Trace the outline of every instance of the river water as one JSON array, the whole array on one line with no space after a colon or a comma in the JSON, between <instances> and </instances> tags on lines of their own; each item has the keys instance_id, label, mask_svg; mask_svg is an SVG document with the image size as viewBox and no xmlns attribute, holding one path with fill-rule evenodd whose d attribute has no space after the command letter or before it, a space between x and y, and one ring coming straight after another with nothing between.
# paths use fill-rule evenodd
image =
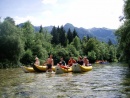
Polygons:
<instances>
[{"instance_id":1,"label":"river water","mask_svg":"<svg viewBox=\"0 0 130 98\"><path fill-rule=\"evenodd\" d=\"M22 69L20 68L4 69L0 69L0 98L130 98L130 70L125 64L117 63L112 63L110 64L93 64L93 70L89 71L90 72L78 73L69 73L59 74L51 73L53 74L41 73L24 73Z\"/></svg>"}]
</instances>

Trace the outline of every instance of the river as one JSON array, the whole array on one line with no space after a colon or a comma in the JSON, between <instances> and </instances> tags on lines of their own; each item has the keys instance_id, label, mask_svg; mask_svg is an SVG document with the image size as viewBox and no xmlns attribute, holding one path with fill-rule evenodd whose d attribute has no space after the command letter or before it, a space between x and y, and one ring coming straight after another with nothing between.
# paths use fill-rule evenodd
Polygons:
<instances>
[{"instance_id":1,"label":"river","mask_svg":"<svg viewBox=\"0 0 130 98\"><path fill-rule=\"evenodd\" d=\"M125 64L117 63L112 63L110 64L93 64L93 70L89 71L90 72L78 73L69 73L59 74L51 73L53 74L39 73L24 73L22 69L21 68L1 69L0 70L0 98L130 98L130 70Z\"/></svg>"}]
</instances>

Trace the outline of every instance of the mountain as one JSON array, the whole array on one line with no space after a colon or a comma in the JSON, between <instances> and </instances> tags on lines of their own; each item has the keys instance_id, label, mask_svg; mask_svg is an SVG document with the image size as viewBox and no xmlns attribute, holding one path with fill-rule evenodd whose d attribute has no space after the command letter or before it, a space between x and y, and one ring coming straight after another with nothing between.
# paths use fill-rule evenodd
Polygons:
<instances>
[{"instance_id":1,"label":"mountain","mask_svg":"<svg viewBox=\"0 0 130 98\"><path fill-rule=\"evenodd\" d=\"M87 36L94 37L100 41L107 42L110 40L111 40L113 44L117 44L117 42L116 37L114 33L115 33L115 29L103 28L97 28L93 27L95 28L86 29L82 27L79 28L72 25L73 24L67 23L63 26L65 31L67 32L70 27L70 30L73 32L74 29L77 31L78 35L80 38L81 39L85 36ZM53 27L54 26L45 26L47 27L43 27L43 29L49 32L51 32L51 31ZM40 28L40 26L34 26L35 31L38 32ZM20 24L21 27L23 24Z\"/></svg>"},{"instance_id":2,"label":"mountain","mask_svg":"<svg viewBox=\"0 0 130 98\"><path fill-rule=\"evenodd\" d=\"M78 34L78 35L82 40L83 37L89 35L87 36L92 36L94 35L90 33L87 29L83 28L78 28L69 23L68 23L64 25L64 28L66 32L67 32L70 27L71 32L73 32L74 28Z\"/></svg>"},{"instance_id":3,"label":"mountain","mask_svg":"<svg viewBox=\"0 0 130 98\"><path fill-rule=\"evenodd\" d=\"M107 41L111 40L113 44L116 44L117 42L115 34L114 35L115 30L114 29L102 28L96 28L86 29L82 27L78 28L69 23L68 23L64 25L64 28L66 32L67 32L70 27L71 32L72 31L75 29L76 30L78 34L81 39L85 36L89 36L94 37L101 41L105 42L109 42Z\"/></svg>"},{"instance_id":4,"label":"mountain","mask_svg":"<svg viewBox=\"0 0 130 98\"><path fill-rule=\"evenodd\" d=\"M116 37L114 33L115 33L115 30L114 29L102 28L92 28L88 30L97 38L97 39L101 41L108 42L110 39L114 45L115 44L117 43Z\"/></svg>"}]
</instances>

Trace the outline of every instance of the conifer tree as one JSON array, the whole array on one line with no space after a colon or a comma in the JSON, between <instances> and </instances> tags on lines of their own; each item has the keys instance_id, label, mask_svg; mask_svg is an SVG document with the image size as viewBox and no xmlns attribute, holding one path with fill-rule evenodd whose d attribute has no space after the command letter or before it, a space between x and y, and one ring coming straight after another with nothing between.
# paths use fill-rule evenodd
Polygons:
<instances>
[{"instance_id":1,"label":"conifer tree","mask_svg":"<svg viewBox=\"0 0 130 98\"><path fill-rule=\"evenodd\" d=\"M108 45L110 45L108 46L113 45L111 40L109 38Z\"/></svg>"},{"instance_id":2,"label":"conifer tree","mask_svg":"<svg viewBox=\"0 0 130 98\"><path fill-rule=\"evenodd\" d=\"M73 35L70 29L70 27L67 33L67 38L69 42L69 45L73 40Z\"/></svg>"},{"instance_id":3,"label":"conifer tree","mask_svg":"<svg viewBox=\"0 0 130 98\"><path fill-rule=\"evenodd\" d=\"M59 37L58 36L60 35L58 35L56 27L54 26L52 29L51 33L52 37L51 43L54 44L58 44L59 42Z\"/></svg>"},{"instance_id":4,"label":"conifer tree","mask_svg":"<svg viewBox=\"0 0 130 98\"><path fill-rule=\"evenodd\" d=\"M78 35L75 29L74 28L73 34L73 38L75 38L77 36L78 38Z\"/></svg>"},{"instance_id":5,"label":"conifer tree","mask_svg":"<svg viewBox=\"0 0 130 98\"><path fill-rule=\"evenodd\" d=\"M43 33L43 28L41 24L40 28L39 33Z\"/></svg>"},{"instance_id":6,"label":"conifer tree","mask_svg":"<svg viewBox=\"0 0 130 98\"><path fill-rule=\"evenodd\" d=\"M60 42L62 46L66 46L67 44L67 39L65 34L65 30L64 30L63 26L60 27L59 36L59 42Z\"/></svg>"}]
</instances>

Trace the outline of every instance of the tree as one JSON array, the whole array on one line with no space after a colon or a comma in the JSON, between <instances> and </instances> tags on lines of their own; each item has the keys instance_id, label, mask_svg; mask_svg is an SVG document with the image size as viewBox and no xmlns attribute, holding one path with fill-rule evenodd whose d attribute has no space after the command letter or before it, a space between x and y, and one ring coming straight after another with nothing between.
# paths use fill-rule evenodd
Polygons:
<instances>
[{"instance_id":1,"label":"tree","mask_svg":"<svg viewBox=\"0 0 130 98\"><path fill-rule=\"evenodd\" d=\"M69 53L66 48L61 47L63 46L57 45L58 46L54 47L53 51L51 52L53 52L54 62L55 64L59 63L61 57L63 57L65 61L68 61L69 57Z\"/></svg>"},{"instance_id":2,"label":"tree","mask_svg":"<svg viewBox=\"0 0 130 98\"><path fill-rule=\"evenodd\" d=\"M130 0L125 0L124 4L125 2L124 7L124 15L125 19L130 19Z\"/></svg>"},{"instance_id":3,"label":"tree","mask_svg":"<svg viewBox=\"0 0 130 98\"><path fill-rule=\"evenodd\" d=\"M74 28L73 34L73 38L75 38L77 36L78 38L78 35L75 29Z\"/></svg>"},{"instance_id":4,"label":"tree","mask_svg":"<svg viewBox=\"0 0 130 98\"><path fill-rule=\"evenodd\" d=\"M43 33L43 28L41 24L40 28L39 33Z\"/></svg>"},{"instance_id":5,"label":"tree","mask_svg":"<svg viewBox=\"0 0 130 98\"><path fill-rule=\"evenodd\" d=\"M73 39L72 45L77 49L75 50L80 50L81 49L81 45L80 40L77 36Z\"/></svg>"},{"instance_id":6,"label":"tree","mask_svg":"<svg viewBox=\"0 0 130 98\"><path fill-rule=\"evenodd\" d=\"M0 24L0 55L1 53L0 58L0 62L3 63L7 63L7 61L10 66L15 65L17 65L18 64L20 59L23 54L24 48L24 46L22 38L22 31L18 28L11 22L8 20L11 19L12 22L13 19L12 18L6 18L6 20L4 20L4 22Z\"/></svg>"},{"instance_id":7,"label":"tree","mask_svg":"<svg viewBox=\"0 0 130 98\"><path fill-rule=\"evenodd\" d=\"M69 45L66 47L68 52L69 52L69 58L70 56L74 57L78 57L79 55L79 51L77 51L75 47L73 45Z\"/></svg>"},{"instance_id":8,"label":"tree","mask_svg":"<svg viewBox=\"0 0 130 98\"><path fill-rule=\"evenodd\" d=\"M113 45L111 40L109 38L108 45Z\"/></svg>"},{"instance_id":9,"label":"tree","mask_svg":"<svg viewBox=\"0 0 130 98\"><path fill-rule=\"evenodd\" d=\"M55 44L59 44L59 36L56 28L55 25L52 29L51 33L52 37L51 43L57 45Z\"/></svg>"},{"instance_id":10,"label":"tree","mask_svg":"<svg viewBox=\"0 0 130 98\"><path fill-rule=\"evenodd\" d=\"M130 58L129 60L130 56L130 47L129 49L130 43L130 39L129 41L130 37L130 0L125 0L124 9L124 15L125 19L124 23L116 32L117 37L118 39L119 45L119 49L122 51L120 55L124 58L122 59L125 60L130 66Z\"/></svg>"},{"instance_id":11,"label":"tree","mask_svg":"<svg viewBox=\"0 0 130 98\"><path fill-rule=\"evenodd\" d=\"M12 25L15 25L15 20L14 22L13 18L9 17L7 17L3 20L6 21L10 22Z\"/></svg>"},{"instance_id":12,"label":"tree","mask_svg":"<svg viewBox=\"0 0 130 98\"><path fill-rule=\"evenodd\" d=\"M94 62L96 59L96 54L93 50L90 52L88 52L88 57L91 62Z\"/></svg>"},{"instance_id":13,"label":"tree","mask_svg":"<svg viewBox=\"0 0 130 98\"><path fill-rule=\"evenodd\" d=\"M25 40L25 50L30 49L31 49L34 43L34 29L30 21L28 21L24 23L22 27L23 32Z\"/></svg>"},{"instance_id":14,"label":"tree","mask_svg":"<svg viewBox=\"0 0 130 98\"><path fill-rule=\"evenodd\" d=\"M62 27L64 26L61 26L59 32L58 31L59 35L59 41L61 44L61 45L65 47L66 45L67 47L67 40L64 28Z\"/></svg>"},{"instance_id":15,"label":"tree","mask_svg":"<svg viewBox=\"0 0 130 98\"><path fill-rule=\"evenodd\" d=\"M69 42L69 45L73 40L73 35L69 27L67 34L67 38Z\"/></svg>"},{"instance_id":16,"label":"tree","mask_svg":"<svg viewBox=\"0 0 130 98\"><path fill-rule=\"evenodd\" d=\"M31 50L29 49L27 49L25 53L21 59L20 61L24 64L29 65L31 65L31 63L34 63L33 54Z\"/></svg>"},{"instance_id":17,"label":"tree","mask_svg":"<svg viewBox=\"0 0 130 98\"><path fill-rule=\"evenodd\" d=\"M82 43L87 43L87 37L85 35L82 40Z\"/></svg>"},{"instance_id":18,"label":"tree","mask_svg":"<svg viewBox=\"0 0 130 98\"><path fill-rule=\"evenodd\" d=\"M97 49L96 48L96 46L97 40L93 38L90 38L87 43L86 48L86 52L89 51Z\"/></svg>"}]
</instances>

